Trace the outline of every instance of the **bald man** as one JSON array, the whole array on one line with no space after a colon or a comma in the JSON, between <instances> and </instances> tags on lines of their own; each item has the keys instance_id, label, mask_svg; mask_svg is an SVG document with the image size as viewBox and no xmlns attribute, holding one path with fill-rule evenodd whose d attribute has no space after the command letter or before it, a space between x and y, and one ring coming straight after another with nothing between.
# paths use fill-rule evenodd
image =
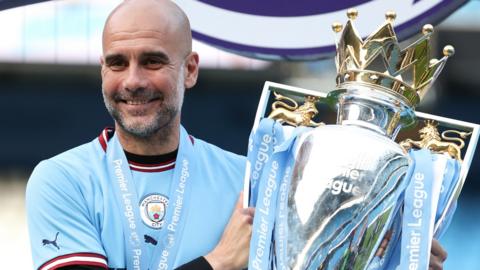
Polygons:
<instances>
[{"instance_id":1,"label":"bald man","mask_svg":"<svg viewBox=\"0 0 480 270\"><path fill-rule=\"evenodd\" d=\"M108 17L103 34L103 55L101 59L102 91L105 104L115 123L115 129L104 129L99 136L90 142L43 161L33 171L27 186L27 205L29 229L35 269L241 269L247 264L253 209L243 209L241 192L245 161L244 157L227 152L190 135L180 124L182 103L185 90L194 86L197 80L199 57L192 49L191 31L187 17L174 3L166 0L135 0L122 2Z\"/></svg>"}]
</instances>

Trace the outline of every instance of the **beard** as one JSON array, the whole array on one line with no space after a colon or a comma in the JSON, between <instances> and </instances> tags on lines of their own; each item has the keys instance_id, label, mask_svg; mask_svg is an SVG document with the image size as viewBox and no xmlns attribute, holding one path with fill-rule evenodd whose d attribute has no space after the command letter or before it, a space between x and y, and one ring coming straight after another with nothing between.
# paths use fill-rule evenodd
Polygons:
<instances>
[{"instance_id":1,"label":"beard","mask_svg":"<svg viewBox=\"0 0 480 270\"><path fill-rule=\"evenodd\" d=\"M132 91L117 91L112 97L108 97L105 95L105 91L102 91L105 105L109 113L118 125L125 131L131 135L140 139L148 139L155 135L161 135L162 137L166 137L171 133L174 126L175 120L180 113L184 95L183 80L179 75L176 90L172 94L167 97L160 92L154 91L153 90L139 89ZM136 99L143 100L160 99L162 103L160 108L156 111L145 121L134 119L136 115L128 114L114 105L127 99ZM138 113L140 116L141 112Z\"/></svg>"}]
</instances>

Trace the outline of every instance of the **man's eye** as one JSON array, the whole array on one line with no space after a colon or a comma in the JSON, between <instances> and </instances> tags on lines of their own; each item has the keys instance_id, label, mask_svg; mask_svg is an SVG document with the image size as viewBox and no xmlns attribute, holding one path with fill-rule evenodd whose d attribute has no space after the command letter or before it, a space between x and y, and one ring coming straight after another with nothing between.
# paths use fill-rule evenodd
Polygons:
<instances>
[{"instance_id":1,"label":"man's eye","mask_svg":"<svg viewBox=\"0 0 480 270\"><path fill-rule=\"evenodd\" d=\"M164 62L159 59L153 58L149 58L144 61L144 65L148 68L156 69L162 67L164 64Z\"/></svg>"},{"instance_id":2,"label":"man's eye","mask_svg":"<svg viewBox=\"0 0 480 270\"><path fill-rule=\"evenodd\" d=\"M127 63L125 61L119 60L115 60L108 63L109 68L115 71L122 70L127 66Z\"/></svg>"}]
</instances>

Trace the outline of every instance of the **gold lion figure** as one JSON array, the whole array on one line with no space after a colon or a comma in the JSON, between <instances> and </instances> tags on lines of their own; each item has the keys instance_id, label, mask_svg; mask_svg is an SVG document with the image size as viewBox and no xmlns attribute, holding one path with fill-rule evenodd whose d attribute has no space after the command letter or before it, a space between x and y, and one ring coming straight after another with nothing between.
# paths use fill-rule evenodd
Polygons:
<instances>
[{"instance_id":1,"label":"gold lion figure","mask_svg":"<svg viewBox=\"0 0 480 270\"><path fill-rule=\"evenodd\" d=\"M448 133L454 133L458 135L464 139L468 136L472 134L472 132L462 132L455 130L447 130L441 133L441 138L437 128L438 123L431 121L427 120L425 126L419 130L420 137L421 141L416 141L409 139L400 142L400 146L404 148L407 151L413 147L418 148L426 148L434 152L439 153L445 153L449 154L453 158L462 161L461 154L461 149L466 145L462 139L455 137L449 137L445 135ZM458 142L459 144L453 142L443 141L441 139Z\"/></svg>"},{"instance_id":2,"label":"gold lion figure","mask_svg":"<svg viewBox=\"0 0 480 270\"><path fill-rule=\"evenodd\" d=\"M306 96L304 104L300 106L298 104L295 100L277 93L273 92L275 96L276 101L271 104L272 111L269 115L268 118L274 119L283 123L286 123L293 126L319 126L324 124L322 122L318 123L312 120L312 119L318 112L314 103L318 101L318 98L311 96ZM285 100L293 104L294 105L290 105L284 101Z\"/></svg>"}]
</instances>

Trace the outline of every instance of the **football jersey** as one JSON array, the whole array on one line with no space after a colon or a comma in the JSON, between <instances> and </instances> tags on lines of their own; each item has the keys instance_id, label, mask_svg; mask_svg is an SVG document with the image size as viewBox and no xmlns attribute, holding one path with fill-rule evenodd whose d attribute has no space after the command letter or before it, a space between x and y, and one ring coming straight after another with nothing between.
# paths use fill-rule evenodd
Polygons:
<instances>
[{"instance_id":1,"label":"football jersey","mask_svg":"<svg viewBox=\"0 0 480 270\"><path fill-rule=\"evenodd\" d=\"M119 209L118 201L112 188L107 168L106 149L113 131L105 129L99 137L90 142L38 163L27 184L26 200L29 232L35 269L53 269L69 265L89 265L105 267L112 269L126 269L126 248L122 223L124 218ZM195 178L196 183L191 193L189 208L186 213L185 226L179 238L179 248L173 266L177 267L196 258L207 254L216 246L230 217L243 185L245 158L226 151L196 138L190 137L193 143L193 152L204 177ZM169 192L175 164L173 160L162 164L148 165L129 162L139 201L134 203L139 207L142 227L144 226L143 244L150 256L159 240L155 238L158 230L162 230L169 200Z\"/></svg>"}]
</instances>

